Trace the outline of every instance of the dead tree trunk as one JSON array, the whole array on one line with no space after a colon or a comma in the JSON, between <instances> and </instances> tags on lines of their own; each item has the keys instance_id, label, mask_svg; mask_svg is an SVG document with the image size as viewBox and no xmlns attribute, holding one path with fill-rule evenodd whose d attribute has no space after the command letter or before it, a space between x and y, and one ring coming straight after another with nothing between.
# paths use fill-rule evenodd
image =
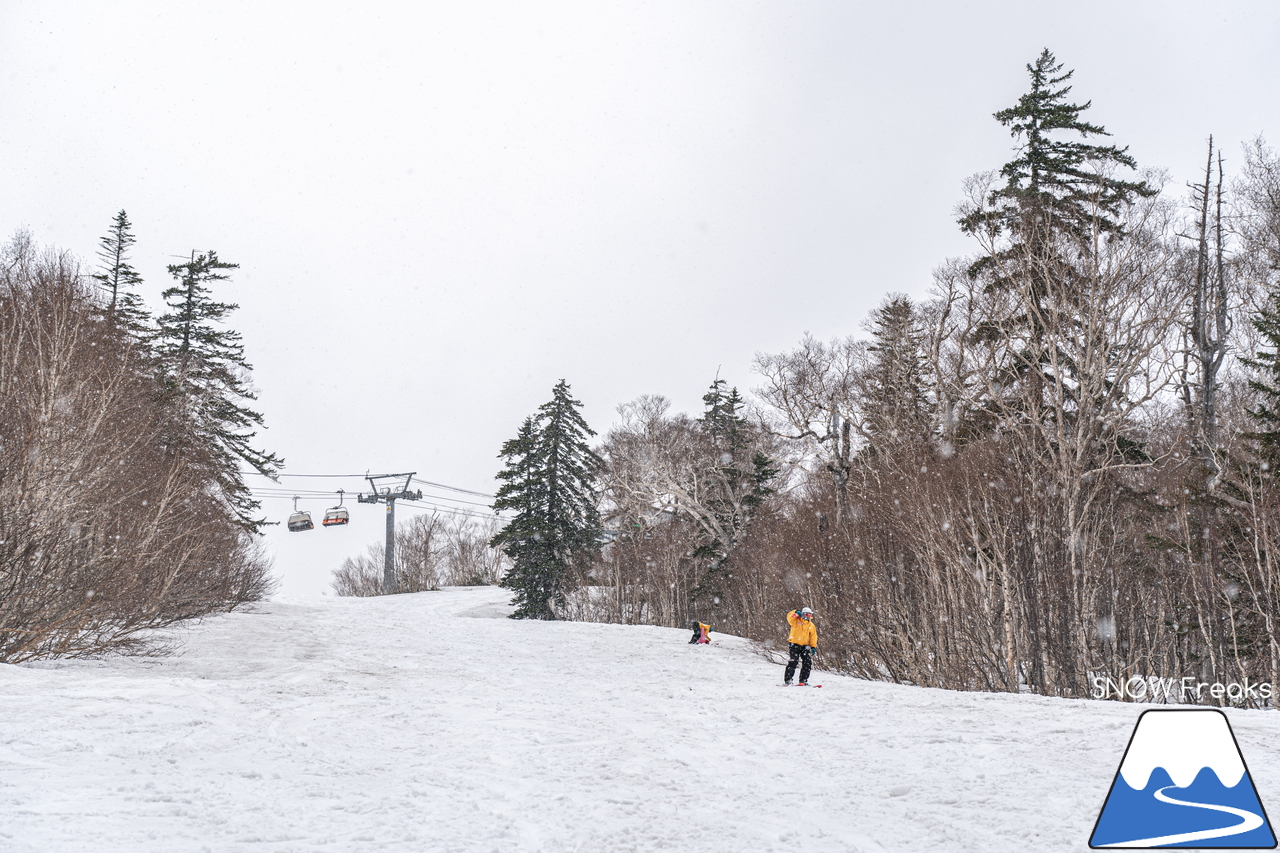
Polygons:
<instances>
[{"instance_id":1,"label":"dead tree trunk","mask_svg":"<svg viewBox=\"0 0 1280 853\"><path fill-rule=\"evenodd\" d=\"M1204 183L1193 187L1194 196L1199 203L1196 262L1192 295L1192 317L1191 340L1198 374L1187 397L1191 398L1195 448L1209 478L1215 478L1219 472L1216 454L1218 439L1217 399L1220 386L1218 375L1225 356L1227 336L1229 332L1222 220L1223 194L1223 176L1222 159L1219 151L1217 185L1213 187L1214 146L1210 136ZM1214 200L1211 220L1211 195Z\"/></svg>"}]
</instances>

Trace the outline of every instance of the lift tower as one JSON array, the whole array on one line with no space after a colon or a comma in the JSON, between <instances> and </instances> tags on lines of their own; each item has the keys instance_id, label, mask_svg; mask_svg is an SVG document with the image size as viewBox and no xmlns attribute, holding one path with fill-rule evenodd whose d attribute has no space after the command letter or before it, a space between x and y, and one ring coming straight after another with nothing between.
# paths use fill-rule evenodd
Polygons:
<instances>
[{"instance_id":1,"label":"lift tower","mask_svg":"<svg viewBox=\"0 0 1280 853\"><path fill-rule=\"evenodd\" d=\"M398 592L395 571L395 530L394 509L396 500L422 500L422 491L412 492L407 489L416 471L408 473L377 475L365 475L371 486L371 495L359 494L356 499L360 503L386 503L386 537L383 584L384 595ZM380 485L378 481L392 481L392 485ZM398 490L392 491L398 485Z\"/></svg>"}]
</instances>

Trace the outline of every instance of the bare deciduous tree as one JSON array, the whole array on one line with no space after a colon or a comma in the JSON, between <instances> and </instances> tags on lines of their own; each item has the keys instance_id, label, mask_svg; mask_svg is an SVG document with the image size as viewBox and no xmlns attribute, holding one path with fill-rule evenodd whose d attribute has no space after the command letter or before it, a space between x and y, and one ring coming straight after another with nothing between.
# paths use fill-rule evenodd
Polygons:
<instances>
[{"instance_id":1,"label":"bare deciduous tree","mask_svg":"<svg viewBox=\"0 0 1280 853\"><path fill-rule=\"evenodd\" d=\"M870 440L862 411L857 404L856 391L868 364L866 344L849 338L825 344L806 334L797 350L776 355L756 353L754 369L765 379L765 384L756 389L757 396L772 409L773 419L766 422L778 438L801 446L801 451L814 455L830 476L836 501L836 522L842 525L849 514L848 489L852 455L858 444Z\"/></svg>"},{"instance_id":2,"label":"bare deciduous tree","mask_svg":"<svg viewBox=\"0 0 1280 853\"><path fill-rule=\"evenodd\" d=\"M70 255L40 252L22 235L0 257L0 660L11 662L47 656L70 656L144 647L142 630L259 599L271 590L270 565L252 537L236 524L209 473L213 467L197 445L176 451L142 344L105 319L103 312Z\"/></svg>"},{"instance_id":3,"label":"bare deciduous tree","mask_svg":"<svg viewBox=\"0 0 1280 853\"><path fill-rule=\"evenodd\" d=\"M434 514L415 516L397 525L395 546L397 590L407 593L435 590L443 586L498 584L509 564L501 550L490 547L489 542L500 527L500 520L446 516ZM383 583L385 552L385 543L372 543L363 555L346 558L333 574L332 586L338 596L375 596L385 594Z\"/></svg>"}]
</instances>

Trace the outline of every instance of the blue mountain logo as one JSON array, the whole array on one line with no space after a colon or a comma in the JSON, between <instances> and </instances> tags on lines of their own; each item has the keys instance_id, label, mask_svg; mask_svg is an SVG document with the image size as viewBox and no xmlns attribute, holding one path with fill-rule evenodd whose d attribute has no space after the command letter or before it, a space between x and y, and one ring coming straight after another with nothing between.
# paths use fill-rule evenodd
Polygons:
<instances>
[{"instance_id":1,"label":"blue mountain logo","mask_svg":"<svg viewBox=\"0 0 1280 853\"><path fill-rule=\"evenodd\" d=\"M1091 848L1166 848L1237 849L1276 848L1276 840L1227 719L1224 713L1215 709L1169 710L1148 710L1140 716L1089 842Z\"/></svg>"}]
</instances>

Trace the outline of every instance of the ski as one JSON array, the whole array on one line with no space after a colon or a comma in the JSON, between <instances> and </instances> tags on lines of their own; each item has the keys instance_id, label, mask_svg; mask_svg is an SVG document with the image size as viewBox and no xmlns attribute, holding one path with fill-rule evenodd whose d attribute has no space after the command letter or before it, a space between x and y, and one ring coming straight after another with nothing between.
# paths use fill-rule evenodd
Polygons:
<instances>
[{"instance_id":1,"label":"ski","mask_svg":"<svg viewBox=\"0 0 1280 853\"><path fill-rule=\"evenodd\" d=\"M790 687L794 686L797 687L804 687L819 688L823 686L822 684L794 684L784 684L779 686Z\"/></svg>"}]
</instances>

